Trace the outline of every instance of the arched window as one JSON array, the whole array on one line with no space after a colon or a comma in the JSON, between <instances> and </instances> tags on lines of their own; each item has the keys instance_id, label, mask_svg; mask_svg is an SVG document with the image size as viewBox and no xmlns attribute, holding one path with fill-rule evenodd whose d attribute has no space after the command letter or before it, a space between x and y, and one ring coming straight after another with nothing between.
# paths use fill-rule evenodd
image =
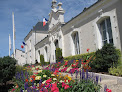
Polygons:
<instances>
[{"instance_id":1,"label":"arched window","mask_svg":"<svg viewBox=\"0 0 122 92\"><path fill-rule=\"evenodd\" d=\"M48 55L47 51L47 47L46 45L44 52L44 56L46 63L48 60Z\"/></svg>"},{"instance_id":2,"label":"arched window","mask_svg":"<svg viewBox=\"0 0 122 92\"><path fill-rule=\"evenodd\" d=\"M110 18L109 16L108 18L106 18L99 23L101 35L102 35L102 41L103 45L107 43L113 43L113 40L112 31Z\"/></svg>"},{"instance_id":3,"label":"arched window","mask_svg":"<svg viewBox=\"0 0 122 92\"><path fill-rule=\"evenodd\" d=\"M72 35L73 43L75 54L80 54L80 51L79 40L78 32L74 32Z\"/></svg>"},{"instance_id":4,"label":"arched window","mask_svg":"<svg viewBox=\"0 0 122 92\"><path fill-rule=\"evenodd\" d=\"M55 47L58 48L59 48L58 40L57 40L53 43L55 43Z\"/></svg>"}]
</instances>

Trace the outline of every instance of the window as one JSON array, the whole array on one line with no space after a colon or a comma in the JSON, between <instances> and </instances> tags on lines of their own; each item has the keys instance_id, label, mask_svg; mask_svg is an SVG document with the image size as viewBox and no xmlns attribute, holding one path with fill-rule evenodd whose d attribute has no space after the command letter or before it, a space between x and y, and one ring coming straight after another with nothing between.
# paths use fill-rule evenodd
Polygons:
<instances>
[{"instance_id":1,"label":"window","mask_svg":"<svg viewBox=\"0 0 122 92\"><path fill-rule=\"evenodd\" d=\"M31 39L30 41L30 51L31 49Z\"/></svg>"},{"instance_id":2,"label":"window","mask_svg":"<svg viewBox=\"0 0 122 92\"><path fill-rule=\"evenodd\" d=\"M113 39L112 32L111 24L110 17L105 19L100 23L100 29L102 36L102 41L103 45L107 43L113 43Z\"/></svg>"},{"instance_id":3,"label":"window","mask_svg":"<svg viewBox=\"0 0 122 92\"><path fill-rule=\"evenodd\" d=\"M74 33L72 38L73 38L74 47L75 51L75 54L80 54L80 53L79 40L78 32L76 32Z\"/></svg>"}]
</instances>

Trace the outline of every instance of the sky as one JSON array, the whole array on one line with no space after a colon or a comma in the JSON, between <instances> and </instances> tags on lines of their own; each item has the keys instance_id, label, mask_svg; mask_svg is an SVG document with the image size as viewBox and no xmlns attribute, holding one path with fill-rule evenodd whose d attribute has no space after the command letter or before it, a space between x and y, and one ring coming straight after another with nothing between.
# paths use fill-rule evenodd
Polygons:
<instances>
[{"instance_id":1,"label":"sky","mask_svg":"<svg viewBox=\"0 0 122 92\"><path fill-rule=\"evenodd\" d=\"M38 21L42 21L43 20L43 16L49 19L49 17L48 15L51 11L51 4L52 0L0 0L0 57L7 56L9 55L9 33L11 37L11 42L13 42L12 37L13 39L13 34L12 17L12 12L14 12L14 18L16 34L15 47L17 49L23 50L23 51L25 50L21 48L21 45L24 40L25 37L36 24ZM65 11L64 17L64 21L67 22L77 15L82 12L85 7L88 7L95 3L98 0L57 0L57 5L60 2L62 2L62 7ZM11 54L13 53L13 49L12 49L11 50ZM13 48L13 44L12 43L12 48Z\"/></svg>"}]
</instances>

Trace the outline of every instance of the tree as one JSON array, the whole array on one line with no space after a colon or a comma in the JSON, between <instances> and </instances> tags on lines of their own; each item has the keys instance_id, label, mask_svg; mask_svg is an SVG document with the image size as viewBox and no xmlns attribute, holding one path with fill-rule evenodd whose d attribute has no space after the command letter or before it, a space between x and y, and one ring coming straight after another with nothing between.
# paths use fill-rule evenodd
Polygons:
<instances>
[{"instance_id":1,"label":"tree","mask_svg":"<svg viewBox=\"0 0 122 92\"><path fill-rule=\"evenodd\" d=\"M61 61L63 57L62 54L62 49L58 48L56 48L56 61L59 62Z\"/></svg>"},{"instance_id":2,"label":"tree","mask_svg":"<svg viewBox=\"0 0 122 92\"><path fill-rule=\"evenodd\" d=\"M8 56L4 56L6 57L0 58L0 75L1 73L0 79L0 83L5 83L6 85L6 82L12 79L15 74L16 66L15 65L17 61L13 58Z\"/></svg>"}]
</instances>

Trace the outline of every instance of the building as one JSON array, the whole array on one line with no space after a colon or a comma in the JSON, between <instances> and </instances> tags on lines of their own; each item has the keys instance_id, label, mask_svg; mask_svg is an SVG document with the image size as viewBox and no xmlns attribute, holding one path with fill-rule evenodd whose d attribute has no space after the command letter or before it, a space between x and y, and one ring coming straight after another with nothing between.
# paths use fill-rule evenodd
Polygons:
<instances>
[{"instance_id":1,"label":"building","mask_svg":"<svg viewBox=\"0 0 122 92\"><path fill-rule=\"evenodd\" d=\"M15 58L17 61L17 65L21 65L22 66L26 64L25 59L25 52L18 49L16 49L15 52ZM13 57L13 54L10 56Z\"/></svg>"},{"instance_id":2,"label":"building","mask_svg":"<svg viewBox=\"0 0 122 92\"><path fill-rule=\"evenodd\" d=\"M60 1L58 4L58 8L57 6L57 2L56 0L52 0L52 9L50 13L49 14L49 20L47 25L43 27L42 22L38 22L28 34L24 39L26 44L25 50L26 62L30 64L30 62L34 64L36 59L39 63L40 61L40 55L43 54L44 56L45 61L48 62L48 61L52 63L56 61L55 52L56 48L58 48L58 47L62 49L62 53L64 57L71 56L73 55L86 53L86 49L89 48L91 53L92 52L98 50L96 49L101 49L104 44L107 43L113 43L116 48L121 50L122 48L122 44L121 46L122 40L122 36L120 35L122 32L122 25L121 27L122 21L122 14L121 10L122 6L122 0L98 0L96 3L89 7L84 9L81 13L76 16L66 23L64 21L64 13L65 13L62 7L62 3Z\"/></svg>"}]
</instances>

